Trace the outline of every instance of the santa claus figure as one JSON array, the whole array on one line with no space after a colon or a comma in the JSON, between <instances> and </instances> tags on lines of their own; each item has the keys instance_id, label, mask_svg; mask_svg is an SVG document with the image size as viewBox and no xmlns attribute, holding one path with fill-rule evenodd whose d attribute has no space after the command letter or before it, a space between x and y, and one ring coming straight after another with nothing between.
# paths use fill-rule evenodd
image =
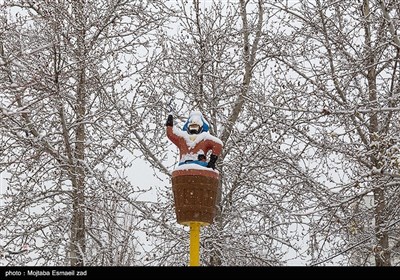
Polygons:
<instances>
[{"instance_id":1,"label":"santa claus figure","mask_svg":"<svg viewBox=\"0 0 400 280\"><path fill-rule=\"evenodd\" d=\"M215 165L219 155L220 155L222 148L222 141L216 137L209 134L209 125L205 120L201 112L197 111L192 111L188 118L181 131L173 125L173 116L170 114L167 119L166 125L167 137L179 148L180 156L179 165L190 164L196 164L210 168L215 169Z\"/></svg>"}]
</instances>

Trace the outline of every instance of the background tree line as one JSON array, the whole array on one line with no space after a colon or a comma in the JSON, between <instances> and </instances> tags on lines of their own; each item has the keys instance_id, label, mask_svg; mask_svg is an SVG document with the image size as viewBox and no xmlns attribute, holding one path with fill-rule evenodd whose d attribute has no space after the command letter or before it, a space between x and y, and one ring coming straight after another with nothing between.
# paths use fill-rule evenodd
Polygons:
<instances>
[{"instance_id":1,"label":"background tree line","mask_svg":"<svg viewBox=\"0 0 400 280\"><path fill-rule=\"evenodd\" d=\"M169 175L176 163L177 150L165 136L165 123L168 113L174 113L176 125L182 125L191 110L200 110L210 124L210 133L223 140L224 148L216 166L221 176L222 190L215 222L201 231L201 264L208 266L286 265L291 263L389 266L399 265L399 188L400 184L399 110L399 1L263 1L259 0L213 1L42 0L38 1L4 0L1 5L0 52L0 169L7 181L1 197L0 231L3 260L11 265L158 265L186 265L188 261L188 229L176 223ZM129 176L137 162L146 163L160 182L149 188L141 183L143 179ZM150 191L156 194L152 201L142 198Z\"/></svg>"}]
</instances>

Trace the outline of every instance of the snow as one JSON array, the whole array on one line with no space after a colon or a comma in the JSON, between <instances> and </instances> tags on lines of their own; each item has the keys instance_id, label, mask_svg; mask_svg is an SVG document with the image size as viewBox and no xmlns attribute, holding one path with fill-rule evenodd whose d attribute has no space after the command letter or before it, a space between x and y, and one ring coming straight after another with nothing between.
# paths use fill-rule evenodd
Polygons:
<instances>
[{"instance_id":1,"label":"snow","mask_svg":"<svg viewBox=\"0 0 400 280\"><path fill-rule=\"evenodd\" d=\"M204 167L198 164L188 163L176 167L174 170L187 170L194 169L201 170L212 171L219 174L219 171L215 169Z\"/></svg>"},{"instance_id":2,"label":"snow","mask_svg":"<svg viewBox=\"0 0 400 280\"><path fill-rule=\"evenodd\" d=\"M190 134L189 134L185 131L180 130L174 126L173 129L173 133L178 136L184 138L186 142L188 147L192 148L194 147L200 142L204 140L209 140L221 144L219 145L223 145L222 141L218 138L213 136L208 132L203 132L195 136L197 137L193 139L191 139Z\"/></svg>"},{"instance_id":3,"label":"snow","mask_svg":"<svg viewBox=\"0 0 400 280\"><path fill-rule=\"evenodd\" d=\"M201 166L200 164L192 163L187 163L180 165L175 168L174 170L183 170L196 169L201 170L214 171L215 173L219 173L219 171L218 170L207 167Z\"/></svg>"},{"instance_id":4,"label":"snow","mask_svg":"<svg viewBox=\"0 0 400 280\"><path fill-rule=\"evenodd\" d=\"M201 112L197 111L192 111L189 117L190 123L201 125L202 127L205 122L208 126L209 125L203 118Z\"/></svg>"},{"instance_id":5,"label":"snow","mask_svg":"<svg viewBox=\"0 0 400 280\"><path fill-rule=\"evenodd\" d=\"M198 152L199 153L195 153L183 154L181 160L179 161L184 162L188 160L198 160L198 155L201 154L205 154L205 152L204 151L200 149Z\"/></svg>"}]
</instances>

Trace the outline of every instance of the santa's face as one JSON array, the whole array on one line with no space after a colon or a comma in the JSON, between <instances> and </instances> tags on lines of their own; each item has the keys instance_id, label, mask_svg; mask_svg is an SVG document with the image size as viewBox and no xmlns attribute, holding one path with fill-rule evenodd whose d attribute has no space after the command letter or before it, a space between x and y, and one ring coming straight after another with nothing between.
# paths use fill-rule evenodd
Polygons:
<instances>
[{"instance_id":1,"label":"santa's face","mask_svg":"<svg viewBox=\"0 0 400 280\"><path fill-rule=\"evenodd\" d=\"M188 133L191 134L199 134L201 129L200 125L196 124L190 124L188 127Z\"/></svg>"}]
</instances>

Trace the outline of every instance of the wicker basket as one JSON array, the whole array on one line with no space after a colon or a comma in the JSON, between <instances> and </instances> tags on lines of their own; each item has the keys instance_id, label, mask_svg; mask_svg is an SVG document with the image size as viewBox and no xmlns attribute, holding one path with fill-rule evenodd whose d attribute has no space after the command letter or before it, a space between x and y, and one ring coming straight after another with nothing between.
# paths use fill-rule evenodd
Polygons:
<instances>
[{"instance_id":1,"label":"wicker basket","mask_svg":"<svg viewBox=\"0 0 400 280\"><path fill-rule=\"evenodd\" d=\"M200 222L202 226L212 224L216 214L216 201L219 190L219 174L215 171L211 170L193 169L181 169L172 171L172 184L175 206L175 210L178 224L188 225L192 222Z\"/></svg>"}]
</instances>

